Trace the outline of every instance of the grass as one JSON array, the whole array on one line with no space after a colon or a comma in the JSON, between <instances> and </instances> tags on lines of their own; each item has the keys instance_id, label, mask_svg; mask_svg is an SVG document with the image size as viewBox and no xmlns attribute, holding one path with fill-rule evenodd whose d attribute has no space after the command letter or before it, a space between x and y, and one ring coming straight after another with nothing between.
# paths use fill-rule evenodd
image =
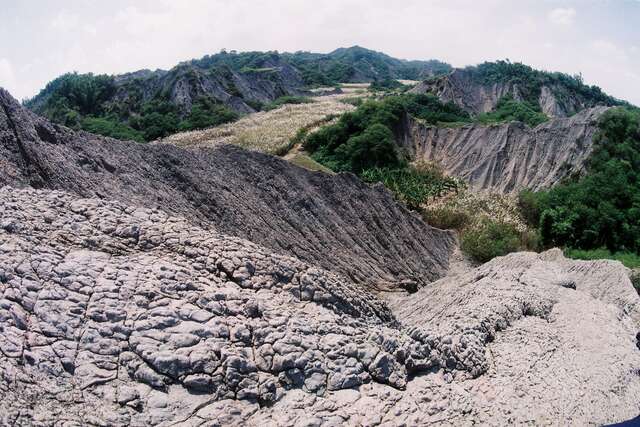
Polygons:
<instances>
[{"instance_id":1,"label":"grass","mask_svg":"<svg viewBox=\"0 0 640 427\"><path fill-rule=\"evenodd\" d=\"M314 103L313 99L308 97L296 96L283 96L270 103L264 106L263 109L264 111L268 111L276 109L284 105L289 104L301 104Z\"/></svg>"},{"instance_id":2,"label":"grass","mask_svg":"<svg viewBox=\"0 0 640 427\"><path fill-rule=\"evenodd\" d=\"M222 144L231 144L270 154L283 155L291 146L291 141L296 135L300 129L305 128L310 132L320 125L327 123L327 117L336 117L348 111L353 111L356 107L340 102L342 98L353 95L339 94L312 98L314 102L299 104L287 104L270 111L264 111L248 115L235 122L203 130L174 134L157 142L164 143L169 143L184 147L209 147Z\"/></svg>"},{"instance_id":3,"label":"grass","mask_svg":"<svg viewBox=\"0 0 640 427\"><path fill-rule=\"evenodd\" d=\"M318 171L330 174L335 174L334 172L317 162L307 155L303 153L298 152L287 158L289 162L305 169L313 171Z\"/></svg>"},{"instance_id":4,"label":"grass","mask_svg":"<svg viewBox=\"0 0 640 427\"><path fill-rule=\"evenodd\" d=\"M620 261L624 265L629 268L634 269L640 268L640 255L630 252L619 252L613 253L604 248L591 250L584 250L567 248L564 252L568 258L583 260L588 260L607 259Z\"/></svg>"}]
</instances>

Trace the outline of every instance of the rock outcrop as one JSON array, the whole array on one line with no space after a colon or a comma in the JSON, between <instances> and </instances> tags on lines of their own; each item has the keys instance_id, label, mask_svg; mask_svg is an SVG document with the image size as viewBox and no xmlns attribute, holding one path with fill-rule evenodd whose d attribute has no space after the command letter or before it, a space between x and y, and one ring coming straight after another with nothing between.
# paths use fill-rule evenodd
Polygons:
<instances>
[{"instance_id":1,"label":"rock outcrop","mask_svg":"<svg viewBox=\"0 0 640 427\"><path fill-rule=\"evenodd\" d=\"M64 190L83 196L118 200L131 205L160 208L169 213L186 217L192 222L230 235L248 239L279 253L288 254L344 275L356 282L380 285L393 282L405 286L423 285L440 277L446 272L454 241L451 233L432 228L395 201L390 193L380 186L371 187L349 174L332 175L310 172L280 159L230 146L187 150L170 145L144 145L105 138L55 125L21 107L7 92L0 90L0 186L6 185Z\"/></svg>"},{"instance_id":2,"label":"rock outcrop","mask_svg":"<svg viewBox=\"0 0 640 427\"><path fill-rule=\"evenodd\" d=\"M568 261L557 251L515 254L497 259L468 273L440 280L412 295L391 297L387 303L339 275L239 239L208 230L157 209L147 209L95 198L83 199L64 192L3 187L0 193L0 413L6 425L401 425L601 424L632 418L640 412L640 351L635 338L640 326L640 299L620 262Z\"/></svg>"},{"instance_id":3,"label":"rock outcrop","mask_svg":"<svg viewBox=\"0 0 640 427\"><path fill-rule=\"evenodd\" d=\"M607 101L596 101L581 94L573 88L564 86L560 81L553 82L552 78L546 79L550 82L541 84L532 99L528 87L517 80L513 81L509 80L509 75L491 82L484 81L476 67L468 67L464 69L456 69L448 75L423 81L409 92L414 93L431 93L437 96L444 102L452 102L472 114L486 113L495 109L501 98L508 96L518 101L528 100L533 104L537 103L541 111L551 117L569 117L583 110L601 105L614 105L620 102L598 92L598 95ZM533 70L532 73L542 74Z\"/></svg>"},{"instance_id":4,"label":"rock outcrop","mask_svg":"<svg viewBox=\"0 0 640 427\"><path fill-rule=\"evenodd\" d=\"M510 193L526 188L537 190L550 187L571 175L581 173L592 149L593 137L598 129L597 120L608 107L596 107L581 112L569 118L557 118L532 128L518 122L490 125L472 124L459 127L441 128L422 124L408 117L405 124L406 131L400 141L401 146L414 159L438 163L448 174L465 179L473 189Z\"/></svg>"}]
</instances>

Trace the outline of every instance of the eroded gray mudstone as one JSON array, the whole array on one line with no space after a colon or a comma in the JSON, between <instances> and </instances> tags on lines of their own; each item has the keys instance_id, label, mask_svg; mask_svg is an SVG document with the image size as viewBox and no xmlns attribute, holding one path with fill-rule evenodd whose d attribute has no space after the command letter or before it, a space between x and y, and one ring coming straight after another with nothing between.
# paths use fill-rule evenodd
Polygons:
<instances>
[{"instance_id":1,"label":"eroded gray mudstone","mask_svg":"<svg viewBox=\"0 0 640 427\"><path fill-rule=\"evenodd\" d=\"M0 188L0 213L21 226L10 230L0 229L0 412L6 425L375 425L552 423L569 424L604 423L634 417L640 392L640 351L636 348L640 300L620 263L568 261L557 251L517 254L500 258L467 273L440 280L410 295L391 294L386 302L343 277L292 258L278 255L247 241L203 229L159 211L50 191L22 190ZM558 286L558 278L569 277L580 285L574 289Z\"/></svg>"}]
</instances>

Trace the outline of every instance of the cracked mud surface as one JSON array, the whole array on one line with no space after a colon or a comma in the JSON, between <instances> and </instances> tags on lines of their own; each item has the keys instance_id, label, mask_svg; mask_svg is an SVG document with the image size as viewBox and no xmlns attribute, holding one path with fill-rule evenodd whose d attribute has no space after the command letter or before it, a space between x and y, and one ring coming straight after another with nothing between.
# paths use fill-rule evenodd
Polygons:
<instances>
[{"instance_id":1,"label":"cracked mud surface","mask_svg":"<svg viewBox=\"0 0 640 427\"><path fill-rule=\"evenodd\" d=\"M244 240L209 231L158 210L138 208L97 199L83 199L60 191L0 189L0 412L3 424L20 425L371 425L551 423L585 425L630 419L640 411L640 355L635 338L640 328L640 300L621 265L613 262L582 262L565 260L558 251L516 254L497 259L470 272L440 280L411 295L388 294L386 302L343 277Z\"/></svg>"}]
</instances>

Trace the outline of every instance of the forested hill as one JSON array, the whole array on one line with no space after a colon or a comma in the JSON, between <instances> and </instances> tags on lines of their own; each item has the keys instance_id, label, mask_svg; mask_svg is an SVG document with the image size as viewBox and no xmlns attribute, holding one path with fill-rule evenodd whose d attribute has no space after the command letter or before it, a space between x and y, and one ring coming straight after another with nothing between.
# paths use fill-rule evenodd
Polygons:
<instances>
[{"instance_id":1,"label":"forested hill","mask_svg":"<svg viewBox=\"0 0 640 427\"><path fill-rule=\"evenodd\" d=\"M260 110L278 98L303 95L311 87L332 86L342 82L367 82L390 79L421 79L447 73L452 69L449 65L436 60L424 61L408 61L396 59L385 54L357 47L338 49L328 54L301 52L292 53L223 51L217 54L181 63L170 70L144 70L115 76L69 73L55 79L32 99L25 102L27 107L55 122L77 129L81 129L121 139L148 141L179 131L211 126L235 120L239 115Z\"/></svg>"}]
</instances>

